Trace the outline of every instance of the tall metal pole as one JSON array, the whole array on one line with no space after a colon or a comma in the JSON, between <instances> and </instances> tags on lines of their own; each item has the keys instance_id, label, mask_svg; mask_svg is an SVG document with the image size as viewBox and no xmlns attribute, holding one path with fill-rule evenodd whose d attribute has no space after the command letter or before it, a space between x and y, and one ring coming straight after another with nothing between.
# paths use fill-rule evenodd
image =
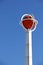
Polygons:
<instances>
[{"instance_id":1,"label":"tall metal pole","mask_svg":"<svg viewBox=\"0 0 43 65\"><path fill-rule=\"evenodd\" d=\"M38 22L34 17L34 16L28 14L24 14L21 19L21 23L23 27L26 31L26 64L24 65L33 65L32 62L32 30L33 32L36 28L36 26Z\"/></svg>"},{"instance_id":2,"label":"tall metal pole","mask_svg":"<svg viewBox=\"0 0 43 65\"><path fill-rule=\"evenodd\" d=\"M27 29L26 34L26 65L32 65L32 31L30 30L29 32Z\"/></svg>"}]
</instances>

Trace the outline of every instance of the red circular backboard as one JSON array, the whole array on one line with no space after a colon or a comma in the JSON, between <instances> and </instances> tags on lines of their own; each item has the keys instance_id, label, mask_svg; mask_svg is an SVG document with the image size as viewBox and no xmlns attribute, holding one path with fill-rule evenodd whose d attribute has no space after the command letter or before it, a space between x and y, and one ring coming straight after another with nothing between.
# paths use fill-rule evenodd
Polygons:
<instances>
[{"instance_id":1,"label":"red circular backboard","mask_svg":"<svg viewBox=\"0 0 43 65\"><path fill-rule=\"evenodd\" d=\"M23 16L21 21L24 28L28 30L29 29L34 29L36 25L36 22L33 16L31 15L25 15Z\"/></svg>"},{"instance_id":2,"label":"red circular backboard","mask_svg":"<svg viewBox=\"0 0 43 65\"><path fill-rule=\"evenodd\" d=\"M31 28L33 24L33 20L30 20L26 19L28 20L23 20L22 22L23 26L27 29L30 29Z\"/></svg>"}]
</instances>

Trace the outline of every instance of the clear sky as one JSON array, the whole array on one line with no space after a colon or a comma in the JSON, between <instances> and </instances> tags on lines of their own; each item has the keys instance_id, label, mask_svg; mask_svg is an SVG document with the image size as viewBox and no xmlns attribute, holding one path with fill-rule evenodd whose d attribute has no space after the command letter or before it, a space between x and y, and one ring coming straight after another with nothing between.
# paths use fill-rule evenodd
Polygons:
<instances>
[{"instance_id":1,"label":"clear sky","mask_svg":"<svg viewBox=\"0 0 43 65\"><path fill-rule=\"evenodd\" d=\"M37 29L34 31L32 36L33 38L33 65L43 65L43 0L0 0L0 65L25 65L25 49L26 37L26 33L24 29L19 25L20 20L22 15L26 13L31 14L33 14L38 21Z\"/></svg>"}]
</instances>

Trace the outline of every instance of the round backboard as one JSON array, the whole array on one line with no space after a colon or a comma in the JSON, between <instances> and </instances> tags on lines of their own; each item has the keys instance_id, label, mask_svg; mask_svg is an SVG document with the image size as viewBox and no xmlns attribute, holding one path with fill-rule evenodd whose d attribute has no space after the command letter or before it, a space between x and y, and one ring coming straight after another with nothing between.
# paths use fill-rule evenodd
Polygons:
<instances>
[{"instance_id":1,"label":"round backboard","mask_svg":"<svg viewBox=\"0 0 43 65\"><path fill-rule=\"evenodd\" d=\"M22 25L24 29L29 30L35 30L36 26L38 22L37 21L34 17L34 16L28 14L24 14L21 18L21 25Z\"/></svg>"}]
</instances>

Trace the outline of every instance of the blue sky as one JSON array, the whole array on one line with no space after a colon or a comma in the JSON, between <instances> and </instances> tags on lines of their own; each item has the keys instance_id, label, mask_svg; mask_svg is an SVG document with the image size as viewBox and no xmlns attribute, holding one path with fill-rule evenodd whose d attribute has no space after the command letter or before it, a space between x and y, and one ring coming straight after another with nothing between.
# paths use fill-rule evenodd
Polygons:
<instances>
[{"instance_id":1,"label":"blue sky","mask_svg":"<svg viewBox=\"0 0 43 65\"><path fill-rule=\"evenodd\" d=\"M33 39L33 42L32 40L33 44L33 65L43 65L43 0L0 0L0 65L25 65L25 47L26 37L26 33L24 29L19 25L20 20L22 15L26 13L31 14L33 14L38 21L37 29L33 32L33 37L32 35Z\"/></svg>"}]
</instances>

